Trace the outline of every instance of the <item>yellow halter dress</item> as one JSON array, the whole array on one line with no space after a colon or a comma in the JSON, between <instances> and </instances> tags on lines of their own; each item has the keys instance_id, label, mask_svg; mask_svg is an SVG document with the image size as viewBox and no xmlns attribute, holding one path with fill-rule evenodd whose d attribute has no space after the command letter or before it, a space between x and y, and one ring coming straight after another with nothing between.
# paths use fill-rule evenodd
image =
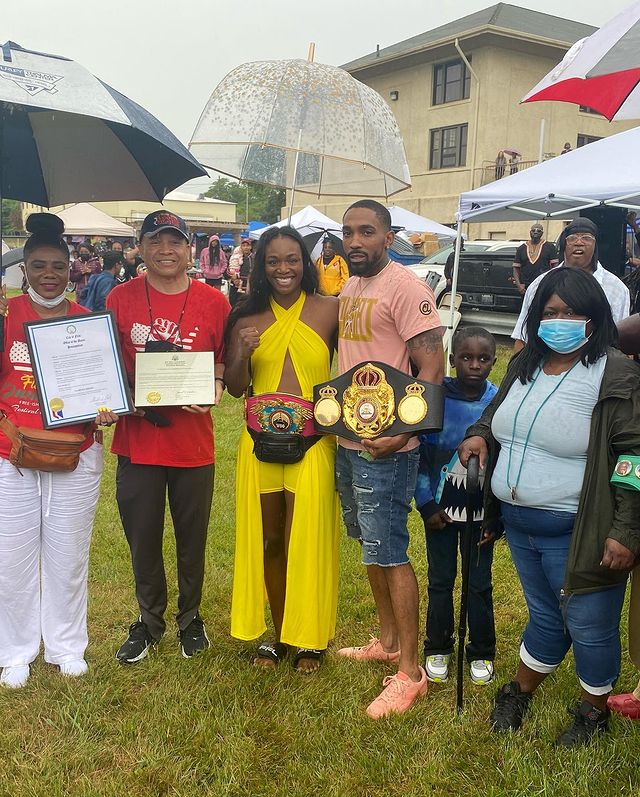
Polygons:
<instances>
[{"instance_id":1,"label":"yellow halter dress","mask_svg":"<svg viewBox=\"0 0 640 797\"><path fill-rule=\"evenodd\" d=\"M287 562L286 595L281 641L288 645L324 650L334 635L337 603L339 503L335 486L334 469L336 443L333 437L325 436L309 449L299 466ZM254 640L266 631L265 616L266 596L263 559L264 549L260 496L259 463L253 454L253 441L245 428L239 443L236 474L236 540L231 617L231 635L239 639ZM277 392L288 353L305 399L312 400L314 384L330 379L330 353L322 337L299 319L306 297L304 291L294 305L286 311L271 299L271 308L277 320L260 336L260 345L251 358L253 395Z\"/></svg>"}]
</instances>

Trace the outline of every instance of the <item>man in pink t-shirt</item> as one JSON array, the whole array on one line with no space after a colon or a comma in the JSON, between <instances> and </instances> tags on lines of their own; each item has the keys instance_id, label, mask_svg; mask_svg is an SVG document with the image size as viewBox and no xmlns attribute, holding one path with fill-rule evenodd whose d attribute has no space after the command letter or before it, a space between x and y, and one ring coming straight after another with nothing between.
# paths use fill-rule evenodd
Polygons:
<instances>
[{"instance_id":1,"label":"man in pink t-shirt","mask_svg":"<svg viewBox=\"0 0 640 797\"><path fill-rule=\"evenodd\" d=\"M393 713L403 713L427 690L426 672L418 663L418 585L407 552L409 538L407 522L418 471L418 438L407 433L354 443L340 438L336 463L336 479L348 535L361 542L362 552L379 617L381 636L365 646L342 648L338 654L357 660L378 660L398 663L398 673L385 681L385 689L368 707L367 714L374 719ZM343 242L352 275L340 295L338 355L340 374L365 361L381 361L410 375L412 365L418 369L418 379L438 384L442 383L444 364L441 324L431 289L404 267L390 260L387 251L393 240L390 215L386 208L374 200L361 200L350 206L343 218Z\"/></svg>"}]
</instances>

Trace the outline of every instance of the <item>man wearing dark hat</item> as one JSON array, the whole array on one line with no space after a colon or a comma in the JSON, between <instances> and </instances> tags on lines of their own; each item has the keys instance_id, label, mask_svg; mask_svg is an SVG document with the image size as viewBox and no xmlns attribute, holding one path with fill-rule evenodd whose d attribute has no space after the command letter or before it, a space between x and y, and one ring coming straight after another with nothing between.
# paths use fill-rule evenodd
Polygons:
<instances>
[{"instance_id":1,"label":"man wearing dark hat","mask_svg":"<svg viewBox=\"0 0 640 797\"><path fill-rule=\"evenodd\" d=\"M599 263L597 246L598 226L589 219L580 217L571 222L562 232L559 242L559 254L562 261L558 267L578 268L593 276L603 289L610 305L613 317L616 323L627 317L630 311L630 297L628 289L620 279L606 269ZM530 305L541 281L546 275L542 274L529 285L524 296L521 312L511 336L515 342L513 351L517 352L524 347L526 340L526 320Z\"/></svg>"},{"instance_id":2,"label":"man wearing dark hat","mask_svg":"<svg viewBox=\"0 0 640 797\"><path fill-rule=\"evenodd\" d=\"M133 663L145 658L164 633L167 589L163 559L163 533L167 493L176 542L178 586L178 636L183 657L188 658L210 646L199 611L204 575L205 548L213 490L214 466L214 441L210 407L193 405L141 410L117 421L111 452L117 454L116 496L122 523L130 549L140 618L131 624L128 637L115 656L121 663ZM145 275L116 287L107 297L107 308L114 312L129 383L134 384L136 354L178 351L214 352L217 404L224 389L224 358L223 333L230 306L222 293L187 275L190 258L189 236L183 219L163 209L147 215L141 229L140 252L147 269Z\"/></svg>"},{"instance_id":3,"label":"man wearing dark hat","mask_svg":"<svg viewBox=\"0 0 640 797\"><path fill-rule=\"evenodd\" d=\"M558 264L556 248L554 244L545 240L542 223L536 222L530 228L530 239L519 246L514 257L513 274L515 284L522 296L528 287L535 279Z\"/></svg>"}]
</instances>

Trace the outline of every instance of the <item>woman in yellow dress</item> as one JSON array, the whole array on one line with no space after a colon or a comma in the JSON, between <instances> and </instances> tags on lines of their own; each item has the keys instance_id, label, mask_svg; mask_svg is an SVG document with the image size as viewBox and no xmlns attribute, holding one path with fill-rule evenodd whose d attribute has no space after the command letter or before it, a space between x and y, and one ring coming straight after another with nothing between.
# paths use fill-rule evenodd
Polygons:
<instances>
[{"instance_id":1,"label":"woman in yellow dress","mask_svg":"<svg viewBox=\"0 0 640 797\"><path fill-rule=\"evenodd\" d=\"M303 673L317 670L335 629L338 568L338 503L334 480L335 438L314 436L312 422L313 385L330 378L331 357L335 347L338 321L338 299L317 295L317 274L299 234L292 227L270 229L262 235L256 252L250 294L233 309L227 328L228 344L225 375L228 391L237 398L245 393L247 427L242 433L238 452L236 478L236 548L230 634L242 640L255 640L265 632L265 587L274 626L276 640L259 644L254 664L275 667L287 654L289 645L295 648L294 667ZM290 447L282 454L284 443Z\"/></svg>"}]
</instances>

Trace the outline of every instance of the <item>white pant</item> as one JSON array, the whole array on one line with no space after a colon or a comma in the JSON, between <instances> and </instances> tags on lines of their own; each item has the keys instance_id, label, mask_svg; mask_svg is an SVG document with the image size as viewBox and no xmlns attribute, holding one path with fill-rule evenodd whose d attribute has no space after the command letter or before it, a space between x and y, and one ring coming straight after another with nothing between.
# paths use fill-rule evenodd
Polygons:
<instances>
[{"instance_id":1,"label":"white pant","mask_svg":"<svg viewBox=\"0 0 640 797\"><path fill-rule=\"evenodd\" d=\"M0 667L29 664L37 657L42 639L45 649L45 661L58 664L83 658L87 643L87 583L90 540L99 493L103 454L101 445L95 444L82 453L77 469L71 473L49 473L25 469L22 476L8 460L0 458Z\"/></svg>"}]
</instances>

